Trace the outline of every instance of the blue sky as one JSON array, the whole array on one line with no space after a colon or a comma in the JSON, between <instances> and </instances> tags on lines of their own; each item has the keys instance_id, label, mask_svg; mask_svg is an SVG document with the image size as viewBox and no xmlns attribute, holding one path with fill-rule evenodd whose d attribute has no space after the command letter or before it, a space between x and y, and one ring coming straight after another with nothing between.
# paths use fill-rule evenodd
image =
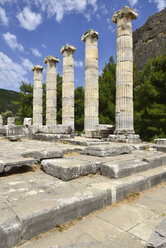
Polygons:
<instances>
[{"instance_id":1,"label":"blue sky","mask_svg":"<svg viewBox=\"0 0 166 248\"><path fill-rule=\"evenodd\" d=\"M74 45L77 49L74 55L75 63L75 87L80 86L84 86L84 58L85 44L81 41L81 37L85 31L91 28L95 29L99 34L99 39L98 43L99 51L99 74L101 74L102 69L112 54L116 59L116 25L110 21L113 13L126 5L130 6L136 10L139 15L138 19L133 21L133 31L145 23L148 17L166 7L166 0L78 0L0 0L0 88L19 91L19 88L21 80L33 84L33 73L31 70L32 66L38 64L44 66L43 77L43 81L46 82L46 66L43 62L46 56L51 55L58 57L61 61L57 66L57 70L62 76L62 56L60 53L60 48L68 43Z\"/></svg>"}]
</instances>

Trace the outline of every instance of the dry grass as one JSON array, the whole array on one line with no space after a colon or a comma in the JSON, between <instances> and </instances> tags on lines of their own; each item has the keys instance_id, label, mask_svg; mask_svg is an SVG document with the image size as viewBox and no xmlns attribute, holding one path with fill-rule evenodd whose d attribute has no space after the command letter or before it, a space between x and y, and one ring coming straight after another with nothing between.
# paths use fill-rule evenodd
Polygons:
<instances>
[{"instance_id":1,"label":"dry grass","mask_svg":"<svg viewBox=\"0 0 166 248\"><path fill-rule=\"evenodd\" d=\"M65 158L73 156L79 156L81 154L79 152L73 151L74 152L69 152L65 153L63 157Z\"/></svg>"}]
</instances>

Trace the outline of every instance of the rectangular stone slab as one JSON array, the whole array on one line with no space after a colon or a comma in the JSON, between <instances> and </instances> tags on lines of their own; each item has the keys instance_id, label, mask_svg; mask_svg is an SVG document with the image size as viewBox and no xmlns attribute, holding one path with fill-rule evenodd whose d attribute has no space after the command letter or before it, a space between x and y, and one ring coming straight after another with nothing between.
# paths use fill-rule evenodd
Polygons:
<instances>
[{"instance_id":1,"label":"rectangular stone slab","mask_svg":"<svg viewBox=\"0 0 166 248\"><path fill-rule=\"evenodd\" d=\"M105 145L101 146L92 146L84 149L83 154L95 156L104 157L114 156L122 154L127 154L132 153L132 147L124 145Z\"/></svg>"},{"instance_id":2,"label":"rectangular stone slab","mask_svg":"<svg viewBox=\"0 0 166 248\"><path fill-rule=\"evenodd\" d=\"M62 158L64 159L55 159L43 160L41 164L41 167L44 172L53 176L61 179L65 181L71 180L76 178L90 174L94 174L98 172L99 170L98 166L94 163L92 163L88 161L79 160L78 158L76 159L68 159Z\"/></svg>"}]
</instances>

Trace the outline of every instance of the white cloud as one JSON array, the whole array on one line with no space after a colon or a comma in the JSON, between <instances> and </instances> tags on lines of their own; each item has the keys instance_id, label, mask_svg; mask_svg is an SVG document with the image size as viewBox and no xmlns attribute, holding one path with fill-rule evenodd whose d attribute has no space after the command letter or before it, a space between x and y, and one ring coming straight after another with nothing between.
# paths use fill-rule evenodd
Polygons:
<instances>
[{"instance_id":1,"label":"white cloud","mask_svg":"<svg viewBox=\"0 0 166 248\"><path fill-rule=\"evenodd\" d=\"M132 7L133 7L137 4L138 0L128 0L128 1L131 6Z\"/></svg>"},{"instance_id":2,"label":"white cloud","mask_svg":"<svg viewBox=\"0 0 166 248\"><path fill-rule=\"evenodd\" d=\"M22 65L24 68L29 70L30 71L31 71L33 66L32 62L28 59L26 58L22 58Z\"/></svg>"},{"instance_id":3,"label":"white cloud","mask_svg":"<svg viewBox=\"0 0 166 248\"><path fill-rule=\"evenodd\" d=\"M46 49L46 45L44 44L40 45L45 49Z\"/></svg>"},{"instance_id":4,"label":"white cloud","mask_svg":"<svg viewBox=\"0 0 166 248\"><path fill-rule=\"evenodd\" d=\"M94 13L97 9L97 0L57 0L36 0L34 1L36 5L40 6L41 10L47 12L48 17L52 17L55 16L57 22L59 22L63 19L64 15L72 12L81 13L87 17L86 11L87 6L89 6L93 7L93 11ZM89 16L88 17L89 19Z\"/></svg>"},{"instance_id":5,"label":"white cloud","mask_svg":"<svg viewBox=\"0 0 166 248\"><path fill-rule=\"evenodd\" d=\"M24 50L23 46L19 43L17 41L17 37L14 35L8 32L2 35L5 41L9 47L13 50L19 49L17 50L21 51L25 51Z\"/></svg>"},{"instance_id":6,"label":"white cloud","mask_svg":"<svg viewBox=\"0 0 166 248\"><path fill-rule=\"evenodd\" d=\"M37 57L41 57L42 55L38 50L37 48L31 48L33 55Z\"/></svg>"},{"instance_id":7,"label":"white cloud","mask_svg":"<svg viewBox=\"0 0 166 248\"><path fill-rule=\"evenodd\" d=\"M37 27L42 21L42 17L40 13L36 13L31 11L29 7L24 7L23 11L17 14L17 18L19 21L22 28L24 28L29 31L35 30Z\"/></svg>"},{"instance_id":8,"label":"white cloud","mask_svg":"<svg viewBox=\"0 0 166 248\"><path fill-rule=\"evenodd\" d=\"M0 53L0 88L8 88L14 89L12 88L18 89L19 85L19 84L22 80L25 81L26 81L26 77L27 71L20 65L11 60L8 56L1 52Z\"/></svg>"},{"instance_id":9,"label":"white cloud","mask_svg":"<svg viewBox=\"0 0 166 248\"><path fill-rule=\"evenodd\" d=\"M110 32L114 32L113 33L116 31L116 27L113 26L110 18L107 18L106 20L108 24L108 29L112 31Z\"/></svg>"},{"instance_id":10,"label":"white cloud","mask_svg":"<svg viewBox=\"0 0 166 248\"><path fill-rule=\"evenodd\" d=\"M76 67L83 67L83 62L81 61L74 61L75 68Z\"/></svg>"},{"instance_id":11,"label":"white cloud","mask_svg":"<svg viewBox=\"0 0 166 248\"><path fill-rule=\"evenodd\" d=\"M5 26L8 26L9 19L7 18L6 13L4 9L0 7L0 19Z\"/></svg>"},{"instance_id":12,"label":"white cloud","mask_svg":"<svg viewBox=\"0 0 166 248\"><path fill-rule=\"evenodd\" d=\"M156 2L157 6L157 7L159 11L160 11L166 7L166 0L153 0L155 4Z\"/></svg>"}]
</instances>

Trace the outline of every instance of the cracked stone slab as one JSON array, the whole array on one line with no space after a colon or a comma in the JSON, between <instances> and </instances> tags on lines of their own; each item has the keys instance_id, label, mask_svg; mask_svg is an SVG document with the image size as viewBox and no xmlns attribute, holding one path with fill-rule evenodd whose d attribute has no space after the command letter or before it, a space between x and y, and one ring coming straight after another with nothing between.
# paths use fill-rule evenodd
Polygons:
<instances>
[{"instance_id":1,"label":"cracked stone slab","mask_svg":"<svg viewBox=\"0 0 166 248\"><path fill-rule=\"evenodd\" d=\"M22 153L22 156L25 157L32 157L38 161L43 160L41 159L57 158L62 158L64 153L63 151L59 149L54 149L56 150L48 150L36 151L38 150L34 151L30 151Z\"/></svg>"},{"instance_id":2,"label":"cracked stone slab","mask_svg":"<svg viewBox=\"0 0 166 248\"><path fill-rule=\"evenodd\" d=\"M114 156L122 154L127 154L132 153L132 147L124 145L105 145L101 146L91 146L87 148L86 147L82 153L88 155L96 156L101 157L105 157Z\"/></svg>"},{"instance_id":3,"label":"cracked stone slab","mask_svg":"<svg viewBox=\"0 0 166 248\"><path fill-rule=\"evenodd\" d=\"M153 233L148 241L148 243L146 247L147 248L162 248L166 247L166 218L164 218L155 229Z\"/></svg>"},{"instance_id":4,"label":"cracked stone slab","mask_svg":"<svg viewBox=\"0 0 166 248\"><path fill-rule=\"evenodd\" d=\"M33 237L49 230L56 227L57 223L63 224L64 223L75 219L79 216L84 216L92 212L102 208L106 205L104 200L106 196L103 191L89 190L81 191L76 194L70 191L70 189L66 189L66 193L62 196L63 189L57 189L56 193L45 193L36 195L22 199L18 201L14 201L10 203L13 210L17 215L20 220L22 228L22 240L28 240Z\"/></svg>"},{"instance_id":5,"label":"cracked stone slab","mask_svg":"<svg viewBox=\"0 0 166 248\"><path fill-rule=\"evenodd\" d=\"M16 195L17 199L8 201L11 209L20 220L23 240L28 240L35 236L50 230L56 227L56 223L62 224L68 221L76 219L77 217L84 216L92 212L125 198L130 193L138 192L149 188L161 182L166 181L166 164L161 167L152 169L148 171L138 173L128 177L120 179L113 179L111 180L98 175L93 178L83 177L67 183L62 182L61 186L58 186L60 181L57 179L44 174L43 171L25 175L23 179L20 175L12 177L16 180L12 186L13 180L11 177L7 178L1 178L0 188L6 198L11 190L12 188L17 189L15 192L11 192L12 195ZM21 196L17 197L19 187L16 187L21 179L24 183L26 188L26 177L30 179L28 186L29 189L36 189L43 188L43 193L38 192L33 195L25 196L25 192L23 191ZM4 185L11 185L6 196ZM43 180L47 177L46 181Z\"/></svg>"},{"instance_id":6,"label":"cracked stone slab","mask_svg":"<svg viewBox=\"0 0 166 248\"><path fill-rule=\"evenodd\" d=\"M13 212L13 211L6 206L4 205L2 206L1 204L0 209L1 213L3 213L4 214L0 214L0 247L3 248L8 248L12 247L17 244L21 241L21 225L18 218Z\"/></svg>"},{"instance_id":7,"label":"cracked stone slab","mask_svg":"<svg viewBox=\"0 0 166 248\"><path fill-rule=\"evenodd\" d=\"M166 157L163 153L157 152L151 152L151 157L149 152L136 152L134 157L132 153L122 159L118 158L121 156L114 156L114 159L108 158L104 158L104 159L100 157L98 158L94 156L82 155L72 156L68 158L64 159L54 159L46 160L42 161L41 166L44 172L53 176L61 179L65 181L71 180L76 178L90 174L95 174L99 172L103 175L112 178L120 178L132 175L132 174L136 173L160 166L166 164ZM143 156L139 159L137 158Z\"/></svg>"},{"instance_id":8,"label":"cracked stone slab","mask_svg":"<svg viewBox=\"0 0 166 248\"><path fill-rule=\"evenodd\" d=\"M69 159L65 158L67 159L51 159L42 161L41 166L42 170L48 174L61 179L65 181L71 180L76 178L90 174L96 174L99 170L98 166L94 163L90 163L89 161L85 161L77 159Z\"/></svg>"},{"instance_id":9,"label":"cracked stone slab","mask_svg":"<svg viewBox=\"0 0 166 248\"><path fill-rule=\"evenodd\" d=\"M29 158L24 158L20 156L19 157L15 157L11 156L13 157L2 157L3 160L0 160L0 173L7 172L11 171L13 168L18 168L24 166L33 166L35 164L36 160Z\"/></svg>"}]
</instances>

